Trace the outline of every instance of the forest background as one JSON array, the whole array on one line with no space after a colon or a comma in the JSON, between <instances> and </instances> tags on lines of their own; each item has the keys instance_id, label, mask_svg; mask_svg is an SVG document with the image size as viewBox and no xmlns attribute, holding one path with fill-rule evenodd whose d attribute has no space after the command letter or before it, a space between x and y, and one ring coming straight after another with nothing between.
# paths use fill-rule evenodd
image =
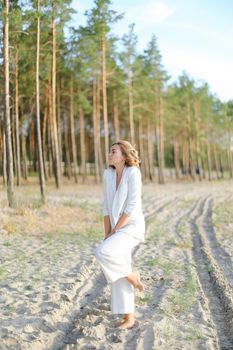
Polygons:
<instances>
[{"instance_id":1,"label":"forest background","mask_svg":"<svg viewBox=\"0 0 233 350\"><path fill-rule=\"evenodd\" d=\"M161 185L166 182L166 168L175 179L219 179L233 177L232 148L233 100L222 101L204 80L196 80L184 71L174 82L164 66L157 39L154 34L141 52L137 48L138 40L134 24L130 24L127 32L120 37L113 30L115 24L123 21L124 15L116 11L110 0L95 0L90 9L85 12L86 24L80 25L74 21L76 4L69 0L5 1L1 1L1 13L0 82L0 173L7 188L9 206L14 206L14 182L18 186L26 181L30 176L39 174L41 198L44 203L46 194L45 183L54 177L57 189L61 186L65 178L84 183L93 175L96 183L101 182L103 170L107 165L109 147L116 139L127 139L138 148L141 160L141 168L143 179L147 181L158 181Z\"/></svg>"}]
</instances>

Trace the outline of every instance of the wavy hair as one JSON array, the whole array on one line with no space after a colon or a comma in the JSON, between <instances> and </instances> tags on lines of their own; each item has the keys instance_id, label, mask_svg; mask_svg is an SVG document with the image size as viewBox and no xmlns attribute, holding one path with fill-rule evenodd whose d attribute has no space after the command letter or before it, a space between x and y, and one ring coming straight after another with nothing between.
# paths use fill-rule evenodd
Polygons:
<instances>
[{"instance_id":1,"label":"wavy hair","mask_svg":"<svg viewBox=\"0 0 233 350\"><path fill-rule=\"evenodd\" d=\"M139 165L141 162L141 160L139 158L138 152L135 148L130 142L123 140L118 140L111 145L119 145L120 148L122 153L125 158L125 165L131 167L131 166L135 166L139 167ZM115 168L114 166L110 166L110 167Z\"/></svg>"}]
</instances>

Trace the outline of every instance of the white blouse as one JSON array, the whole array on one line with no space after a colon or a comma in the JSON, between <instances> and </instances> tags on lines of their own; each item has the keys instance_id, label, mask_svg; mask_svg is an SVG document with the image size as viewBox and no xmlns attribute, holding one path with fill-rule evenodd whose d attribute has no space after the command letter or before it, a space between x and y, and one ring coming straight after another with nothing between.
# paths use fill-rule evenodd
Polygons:
<instances>
[{"instance_id":1,"label":"white blouse","mask_svg":"<svg viewBox=\"0 0 233 350\"><path fill-rule=\"evenodd\" d=\"M144 240L145 230L145 222L141 202L141 189L142 185L141 178L141 173L139 168L135 166L129 167L125 165L122 175L121 180L116 191L116 170L112 168L105 169L103 177L103 215L105 216L109 215L112 229L116 224L123 212L130 216L128 223L123 227L116 231L121 231L139 239Z\"/></svg>"}]
</instances>

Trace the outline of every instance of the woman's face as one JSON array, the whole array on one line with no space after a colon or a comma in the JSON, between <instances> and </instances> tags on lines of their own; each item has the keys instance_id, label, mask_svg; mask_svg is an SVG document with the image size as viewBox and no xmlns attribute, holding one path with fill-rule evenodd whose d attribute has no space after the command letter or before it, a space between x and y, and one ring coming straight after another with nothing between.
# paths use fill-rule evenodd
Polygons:
<instances>
[{"instance_id":1,"label":"woman's face","mask_svg":"<svg viewBox=\"0 0 233 350\"><path fill-rule=\"evenodd\" d=\"M125 161L125 157L122 154L121 149L119 145L115 144L116 145L111 146L110 151L108 155L109 162L109 166L110 165L116 166L115 167L119 165L123 165Z\"/></svg>"}]
</instances>

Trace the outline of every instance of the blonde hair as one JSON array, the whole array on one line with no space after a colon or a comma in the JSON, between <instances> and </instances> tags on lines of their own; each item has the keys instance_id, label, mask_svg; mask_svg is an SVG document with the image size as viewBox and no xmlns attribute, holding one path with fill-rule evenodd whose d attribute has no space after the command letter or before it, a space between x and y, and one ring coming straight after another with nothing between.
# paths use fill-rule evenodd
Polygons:
<instances>
[{"instance_id":1,"label":"blonde hair","mask_svg":"<svg viewBox=\"0 0 233 350\"><path fill-rule=\"evenodd\" d=\"M120 148L122 153L125 158L125 165L131 167L131 166L135 166L139 167L139 165L141 161L139 158L138 152L135 148L130 142L123 140L118 140L111 145L119 145ZM109 166L114 168L116 168L113 166Z\"/></svg>"}]
</instances>

